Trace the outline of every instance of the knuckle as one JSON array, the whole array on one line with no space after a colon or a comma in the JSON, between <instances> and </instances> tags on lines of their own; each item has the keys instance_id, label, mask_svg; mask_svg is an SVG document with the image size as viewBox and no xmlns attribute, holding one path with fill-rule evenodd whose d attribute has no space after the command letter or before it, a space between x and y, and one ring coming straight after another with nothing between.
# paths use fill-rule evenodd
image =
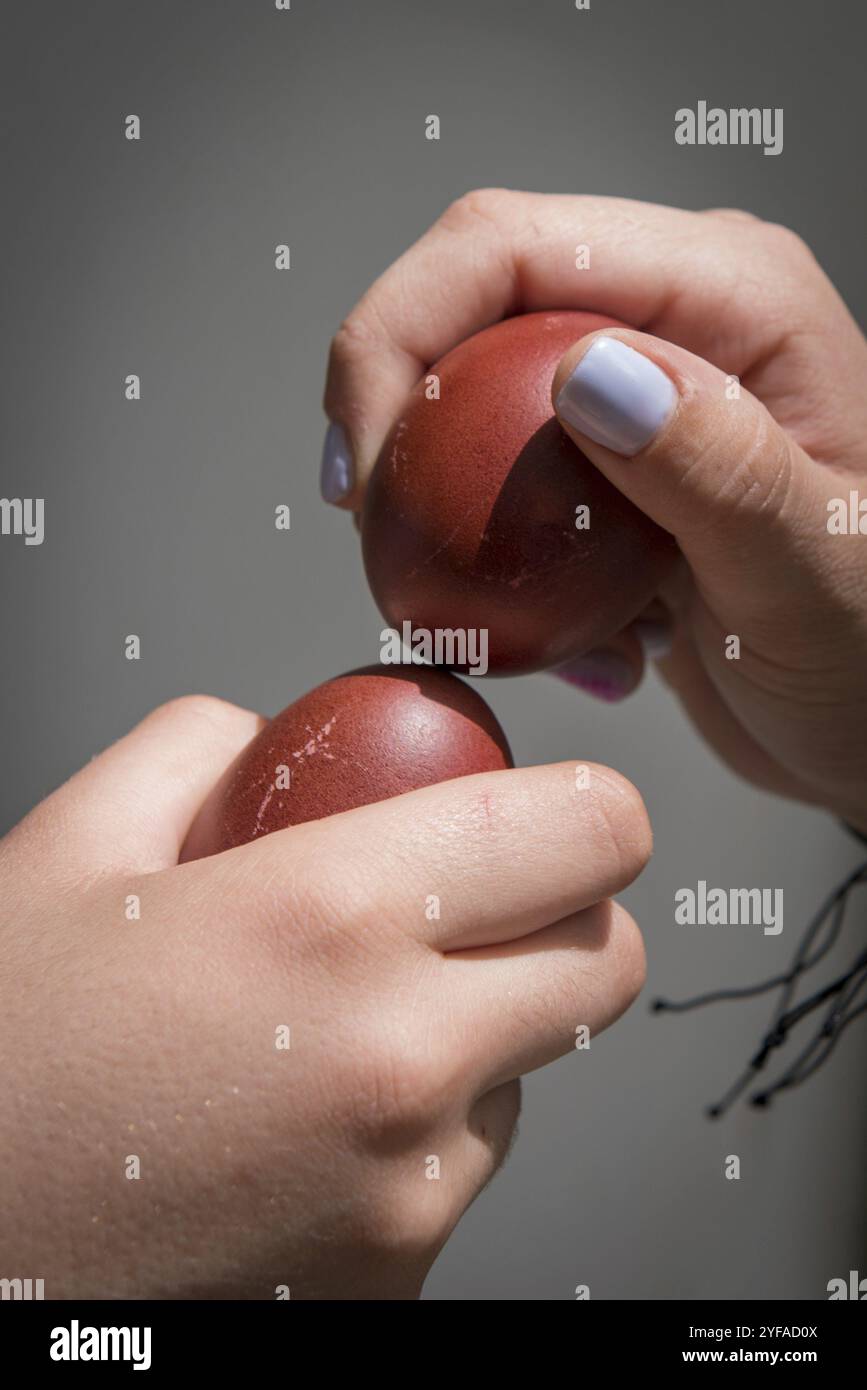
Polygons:
<instances>
[{"instance_id":1,"label":"knuckle","mask_svg":"<svg viewBox=\"0 0 867 1390\"><path fill-rule=\"evenodd\" d=\"M706 216L733 221L739 221L747 223L756 224L762 220L748 210L744 209L728 207L716 207L706 210Z\"/></svg>"},{"instance_id":2,"label":"knuckle","mask_svg":"<svg viewBox=\"0 0 867 1390\"><path fill-rule=\"evenodd\" d=\"M713 208L704 213L718 224L718 231L728 239L733 235L742 235L748 239L750 251L762 260L768 285L781 287L786 296L785 305L790 314L789 297L792 277L803 277L805 270L818 268L817 260L811 248L799 234L786 225L765 220L746 210L730 208ZM802 279L797 278L796 283L803 294Z\"/></svg>"},{"instance_id":3,"label":"knuckle","mask_svg":"<svg viewBox=\"0 0 867 1390\"><path fill-rule=\"evenodd\" d=\"M148 718L158 722L184 722L189 724L216 727L221 729L231 726L236 722L239 712L238 707L228 702L207 694L187 694L168 701L157 707Z\"/></svg>"},{"instance_id":4,"label":"knuckle","mask_svg":"<svg viewBox=\"0 0 867 1390\"><path fill-rule=\"evenodd\" d=\"M592 816L594 833L604 851L616 866L617 881L623 886L632 881L648 862L652 852L652 835L649 818L640 791L626 778L608 767L596 767L590 781L592 792L589 808Z\"/></svg>"},{"instance_id":5,"label":"knuckle","mask_svg":"<svg viewBox=\"0 0 867 1390\"><path fill-rule=\"evenodd\" d=\"M454 1108L458 1089L452 1069L443 1054L443 1047L428 1036L423 1037L414 1021L402 1025L377 1021L361 1048L354 1079L355 1101L354 1126L367 1147L377 1151L407 1148L441 1127L445 1118Z\"/></svg>"},{"instance_id":6,"label":"knuckle","mask_svg":"<svg viewBox=\"0 0 867 1390\"><path fill-rule=\"evenodd\" d=\"M440 218L441 225L461 231L481 222L496 226L500 225L505 203L514 196L509 190L489 187L469 191L451 203Z\"/></svg>"},{"instance_id":7,"label":"knuckle","mask_svg":"<svg viewBox=\"0 0 867 1390\"><path fill-rule=\"evenodd\" d=\"M735 451L738 463L720 494L719 501L729 519L748 514L752 517L762 516L779 516L791 491L793 464L791 443L787 434L779 428L766 412L759 410L754 415L745 437Z\"/></svg>"},{"instance_id":8,"label":"knuckle","mask_svg":"<svg viewBox=\"0 0 867 1390\"><path fill-rule=\"evenodd\" d=\"M759 404L743 417L733 417L727 428L713 432L704 431L693 448L688 464L678 475L671 488L668 503L673 527L689 533L690 544L696 551L706 544L719 545L722 527L727 538L736 535L744 519L779 517L791 494L794 471L794 458L790 438ZM695 497L701 495L703 520L696 521Z\"/></svg>"},{"instance_id":9,"label":"knuckle","mask_svg":"<svg viewBox=\"0 0 867 1390\"><path fill-rule=\"evenodd\" d=\"M793 259L814 261L814 257L811 249L803 238L791 228L783 224L771 222L762 224L773 244L775 252L783 252Z\"/></svg>"},{"instance_id":10,"label":"knuckle","mask_svg":"<svg viewBox=\"0 0 867 1390\"><path fill-rule=\"evenodd\" d=\"M289 861L271 853L277 846L263 844L262 858L255 867L258 930L261 944L273 962L286 970L300 966L334 977L357 976L371 957L377 935L371 928L376 914L370 892L364 881L345 864L335 874L333 854L313 836L307 843L297 838Z\"/></svg>"},{"instance_id":11,"label":"knuckle","mask_svg":"<svg viewBox=\"0 0 867 1390\"><path fill-rule=\"evenodd\" d=\"M346 919L345 908L350 906L348 886L345 879L337 880L332 869L314 847L301 855L292 865L291 880L293 903L293 924L320 958L326 959L330 956L329 943L335 941L335 932ZM363 915L357 906L349 916L349 921L356 920ZM345 947L344 933L340 931L337 948L342 951ZM359 932L355 936L356 941L363 933ZM284 887L280 881L278 891Z\"/></svg>"},{"instance_id":12,"label":"knuckle","mask_svg":"<svg viewBox=\"0 0 867 1390\"><path fill-rule=\"evenodd\" d=\"M751 228L758 238L763 239L776 256L783 252L798 258L813 257L811 249L801 236L791 228L784 224L768 221L745 209L726 207L717 207L706 210L705 215L728 223L739 222Z\"/></svg>"},{"instance_id":13,"label":"knuckle","mask_svg":"<svg viewBox=\"0 0 867 1390\"><path fill-rule=\"evenodd\" d=\"M341 323L331 342L330 349L330 368L337 370L344 369L369 353L379 339L369 315L365 311L362 303L354 309Z\"/></svg>"}]
</instances>

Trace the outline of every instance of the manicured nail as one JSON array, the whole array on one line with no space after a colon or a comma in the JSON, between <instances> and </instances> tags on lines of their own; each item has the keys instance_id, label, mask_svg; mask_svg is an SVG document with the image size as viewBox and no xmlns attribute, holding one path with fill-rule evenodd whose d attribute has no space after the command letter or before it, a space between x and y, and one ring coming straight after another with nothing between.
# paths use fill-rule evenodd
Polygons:
<instances>
[{"instance_id":1,"label":"manicured nail","mask_svg":"<svg viewBox=\"0 0 867 1390\"><path fill-rule=\"evenodd\" d=\"M671 652L673 635L671 625L662 621L646 619L634 621L630 629L640 642L646 660L658 660Z\"/></svg>"},{"instance_id":2,"label":"manicured nail","mask_svg":"<svg viewBox=\"0 0 867 1390\"><path fill-rule=\"evenodd\" d=\"M612 650L599 649L588 653L556 669L554 674L567 682L600 699L613 703L626 697L635 686L635 673L629 661L619 653Z\"/></svg>"},{"instance_id":3,"label":"manicured nail","mask_svg":"<svg viewBox=\"0 0 867 1390\"><path fill-rule=\"evenodd\" d=\"M672 413L677 401L677 392L669 376L648 358L617 339L604 336L596 339L575 368L558 395L556 405L557 414L576 430L616 453L630 457L647 445Z\"/></svg>"},{"instance_id":4,"label":"manicured nail","mask_svg":"<svg viewBox=\"0 0 867 1390\"><path fill-rule=\"evenodd\" d=\"M323 448L320 477L320 488L323 499L329 503L337 503L350 492L354 484L354 466L351 452L345 430L341 424L333 422L328 425Z\"/></svg>"}]
</instances>

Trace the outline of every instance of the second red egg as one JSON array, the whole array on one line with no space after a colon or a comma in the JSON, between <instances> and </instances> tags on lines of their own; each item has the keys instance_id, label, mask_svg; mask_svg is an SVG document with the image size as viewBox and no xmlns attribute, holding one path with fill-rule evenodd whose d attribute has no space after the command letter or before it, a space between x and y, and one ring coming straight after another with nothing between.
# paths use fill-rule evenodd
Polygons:
<instances>
[{"instance_id":1,"label":"second red egg","mask_svg":"<svg viewBox=\"0 0 867 1390\"><path fill-rule=\"evenodd\" d=\"M676 554L674 540L616 490L567 437L553 413L550 392L557 365L567 348L587 333L618 323L592 313L539 312L506 320L471 337L436 363L414 388L379 455L366 496L362 524L364 562L371 590L386 621L399 632L405 623L425 631L485 631L490 674L520 674L557 666L601 643L635 618L653 595Z\"/></svg>"}]
</instances>

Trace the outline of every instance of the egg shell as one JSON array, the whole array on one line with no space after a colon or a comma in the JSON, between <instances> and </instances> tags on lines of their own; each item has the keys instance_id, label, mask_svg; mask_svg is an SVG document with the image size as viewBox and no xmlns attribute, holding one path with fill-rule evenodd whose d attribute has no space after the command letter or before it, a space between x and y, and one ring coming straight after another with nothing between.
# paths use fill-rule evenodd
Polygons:
<instances>
[{"instance_id":1,"label":"egg shell","mask_svg":"<svg viewBox=\"0 0 867 1390\"><path fill-rule=\"evenodd\" d=\"M428 666L374 666L356 670L329 680L292 703L265 726L227 770L202 807L186 840L182 862L214 854L273 832L464 775L512 767L512 758L504 733L485 701L468 684L447 672Z\"/></svg>"},{"instance_id":2,"label":"egg shell","mask_svg":"<svg viewBox=\"0 0 867 1390\"><path fill-rule=\"evenodd\" d=\"M362 516L363 557L370 589L388 625L401 631L404 621L424 630L486 629L489 675L520 674L557 666L603 642L637 616L654 594L677 554L673 539L614 488L564 433L553 412L550 393L555 371L565 350L588 332L621 324L615 320L581 311L533 313L504 320L461 343L427 371L411 393L382 448L369 483ZM577 508L589 506L590 529L576 528ZM430 377L438 378L439 399L430 398Z\"/></svg>"}]
</instances>

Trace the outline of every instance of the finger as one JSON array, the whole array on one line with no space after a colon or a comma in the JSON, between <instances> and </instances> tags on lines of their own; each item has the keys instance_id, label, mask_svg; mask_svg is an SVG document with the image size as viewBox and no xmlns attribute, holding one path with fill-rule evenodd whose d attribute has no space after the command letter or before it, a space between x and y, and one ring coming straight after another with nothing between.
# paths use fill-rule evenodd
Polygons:
<instances>
[{"instance_id":1,"label":"finger","mask_svg":"<svg viewBox=\"0 0 867 1390\"><path fill-rule=\"evenodd\" d=\"M552 392L560 422L600 471L643 511L676 536L706 605L728 624L735 620L754 631L778 636L781 621L791 630L791 612L800 610L819 626L826 606L815 601L825 580L817 574L831 472L819 469L754 396L742 389L732 393L727 377L711 364L676 346L630 330L610 330L588 336L566 354L555 376Z\"/></svg>"},{"instance_id":2,"label":"finger","mask_svg":"<svg viewBox=\"0 0 867 1390\"><path fill-rule=\"evenodd\" d=\"M709 746L726 766L752 785L796 800L815 802L816 793L791 774L750 735L744 718L737 716L726 703L713 681L686 628L677 631L671 653L659 662L659 673L675 694L688 717Z\"/></svg>"},{"instance_id":3,"label":"finger","mask_svg":"<svg viewBox=\"0 0 867 1390\"><path fill-rule=\"evenodd\" d=\"M792 232L752 218L734 229L730 218L611 198L535 194L489 188L469 194L452 205L429 231L381 276L344 321L331 346L324 402L328 419L339 424L323 462L342 486L325 491L328 500L357 510L378 451L405 398L426 367L470 335L508 315L548 308L587 310L613 316L677 342L752 385L784 421L810 429L811 403L837 397L847 382L857 400L856 381L864 374L867 347L851 317L803 244ZM802 341L808 330L822 336L822 354L804 353ZM848 433L860 449L867 410ZM586 246L590 265L576 270L576 250Z\"/></svg>"},{"instance_id":4,"label":"finger","mask_svg":"<svg viewBox=\"0 0 867 1390\"><path fill-rule=\"evenodd\" d=\"M607 641L603 647L595 648L575 659L555 669L552 673L570 685L607 703L616 703L624 699L638 687L643 676L645 661L644 647L635 623Z\"/></svg>"},{"instance_id":5,"label":"finger","mask_svg":"<svg viewBox=\"0 0 867 1390\"><path fill-rule=\"evenodd\" d=\"M285 909L289 892L302 903L308 895L317 905L318 918L356 933L369 929L412 937L436 949L453 949L521 937L624 888L642 869L650 854L651 836L644 804L635 788L612 770L591 763L565 764L474 775L425 788L323 820L272 834L208 860L185 864L183 871L200 875L209 892L224 905L226 921L237 911Z\"/></svg>"},{"instance_id":6,"label":"finger","mask_svg":"<svg viewBox=\"0 0 867 1390\"><path fill-rule=\"evenodd\" d=\"M454 1025L471 1067L476 1069L477 1084L485 1090L545 1065L589 1041L618 1018L630 1006L644 984L646 966L642 936L632 917L618 903L606 902L571 916L523 940L447 956L445 987L451 991Z\"/></svg>"},{"instance_id":7,"label":"finger","mask_svg":"<svg viewBox=\"0 0 867 1390\"><path fill-rule=\"evenodd\" d=\"M582 691L609 703L619 702L638 688L648 663L657 661L669 653L672 645L675 622L674 610L658 596L649 602L635 620L605 644L553 670L551 674Z\"/></svg>"},{"instance_id":8,"label":"finger","mask_svg":"<svg viewBox=\"0 0 867 1390\"><path fill-rule=\"evenodd\" d=\"M170 702L154 710L133 730L95 758L30 813L20 828L22 840L46 845L46 858L62 834L65 873L74 877L84 872L95 876L112 871L148 872L176 864L181 846L197 810L215 781L265 722L259 715L207 696L188 696Z\"/></svg>"}]
</instances>

